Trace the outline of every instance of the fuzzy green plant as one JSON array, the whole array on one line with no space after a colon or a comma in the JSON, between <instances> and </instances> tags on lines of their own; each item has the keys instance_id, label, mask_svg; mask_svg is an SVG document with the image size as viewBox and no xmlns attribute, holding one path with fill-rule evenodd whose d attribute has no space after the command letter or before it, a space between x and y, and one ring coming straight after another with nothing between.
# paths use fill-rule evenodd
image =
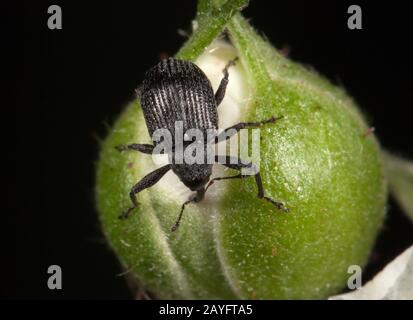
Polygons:
<instances>
[{"instance_id":1,"label":"fuzzy green plant","mask_svg":"<svg viewBox=\"0 0 413 320\"><path fill-rule=\"evenodd\" d=\"M185 211L180 228L175 232L170 231L183 203L191 194L172 172L168 173L157 185L138 194L139 206L127 220L118 220L119 214L130 206L129 191L135 183L158 166L150 156L134 152L119 153L114 146L135 142L151 143L138 100L131 102L119 117L102 144L97 170L96 200L104 233L128 273L159 298L187 299L318 299L339 292L347 283L349 265L365 265L384 216L387 192L379 146L374 134L367 134L368 126L354 102L343 89L335 86L321 76L286 58L255 31L239 12L248 1L229 0L224 3L200 1L193 35L177 53L176 58L194 61L205 71L215 90L222 75L222 69L231 58L238 57L237 65L231 68L227 94L219 109L220 127L224 128L241 121L252 121L266 119L272 116L283 116L282 120L261 129L260 169L266 194L286 204L290 213L277 210L270 204L257 198L254 178L215 182L202 202L189 205ZM215 165L213 176L234 174ZM226 28L229 41L218 38Z\"/></svg>"}]
</instances>

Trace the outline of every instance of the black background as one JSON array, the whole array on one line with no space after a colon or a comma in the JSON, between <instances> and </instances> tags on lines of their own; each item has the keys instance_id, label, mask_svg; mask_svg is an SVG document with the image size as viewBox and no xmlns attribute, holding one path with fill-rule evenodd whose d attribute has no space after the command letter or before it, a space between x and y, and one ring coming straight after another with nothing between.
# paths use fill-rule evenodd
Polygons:
<instances>
[{"instance_id":1,"label":"black background","mask_svg":"<svg viewBox=\"0 0 413 320\"><path fill-rule=\"evenodd\" d=\"M18 1L1 4L1 49L5 54L3 70L7 99L2 99L3 159L9 160L3 168L2 238L0 295L5 298L132 298L122 278L116 276L121 270L114 256L105 244L94 208L94 171L98 150L97 137L104 137L106 130L105 123L110 124L133 96L134 89L142 79L144 71L156 63L162 54L174 55L185 39L177 34L178 29L188 30L195 13L196 1L55 1ZM334 82L344 86L360 105L384 147L407 157L413 157L411 114L413 95L411 74L413 70L412 29L411 13L405 0L384 4L374 1L253 1L243 14L278 47L290 46L290 58L312 66ZM391 200L389 214L366 273L371 275L413 241L411 224ZM63 291L47 290L47 266L57 264L63 268ZM347 9L350 4L359 4L363 11L363 30L348 30L347 25ZM60 4L63 12L63 30L47 29L47 7L52 4Z\"/></svg>"}]
</instances>

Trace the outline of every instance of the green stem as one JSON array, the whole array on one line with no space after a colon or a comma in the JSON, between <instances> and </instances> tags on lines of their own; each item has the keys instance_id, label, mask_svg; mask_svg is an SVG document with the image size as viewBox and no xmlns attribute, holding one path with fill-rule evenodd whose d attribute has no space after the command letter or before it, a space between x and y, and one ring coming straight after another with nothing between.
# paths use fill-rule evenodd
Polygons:
<instances>
[{"instance_id":1,"label":"green stem","mask_svg":"<svg viewBox=\"0 0 413 320\"><path fill-rule=\"evenodd\" d=\"M198 25L196 30L176 55L177 58L187 60L195 60L205 49L223 30L232 17L241 10L248 4L248 0L229 0L219 7L212 6L209 1L201 1L198 7L197 20Z\"/></svg>"}]
</instances>

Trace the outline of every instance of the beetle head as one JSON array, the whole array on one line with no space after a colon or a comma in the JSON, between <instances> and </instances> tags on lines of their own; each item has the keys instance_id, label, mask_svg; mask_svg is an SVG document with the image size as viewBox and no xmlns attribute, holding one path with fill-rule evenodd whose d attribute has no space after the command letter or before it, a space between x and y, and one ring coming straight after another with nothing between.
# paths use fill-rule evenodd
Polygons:
<instances>
[{"instance_id":1,"label":"beetle head","mask_svg":"<svg viewBox=\"0 0 413 320\"><path fill-rule=\"evenodd\" d=\"M184 164L175 164L171 166L174 172L185 185L186 186L193 191L197 191L203 189L208 182L210 178L212 171L212 164L190 164L192 165Z\"/></svg>"}]
</instances>

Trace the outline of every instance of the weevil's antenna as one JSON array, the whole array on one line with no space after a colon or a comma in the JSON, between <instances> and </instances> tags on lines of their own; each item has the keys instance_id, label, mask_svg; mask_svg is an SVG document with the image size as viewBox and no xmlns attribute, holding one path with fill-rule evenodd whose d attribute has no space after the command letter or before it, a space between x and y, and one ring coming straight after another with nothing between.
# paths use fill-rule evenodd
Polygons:
<instances>
[{"instance_id":1,"label":"weevil's antenna","mask_svg":"<svg viewBox=\"0 0 413 320\"><path fill-rule=\"evenodd\" d=\"M171 231L173 232L177 230L180 224L181 219L186 205L192 202L195 202L195 197L183 203L180 213L174 225L172 226Z\"/></svg>"},{"instance_id":2,"label":"weevil's antenna","mask_svg":"<svg viewBox=\"0 0 413 320\"><path fill-rule=\"evenodd\" d=\"M194 203L201 201L204 197L206 190L207 189L203 188L198 190L195 196L194 196L189 200L183 203L180 213L174 225L172 226L171 231L173 232L177 230L180 224L181 219L186 205L192 202L196 202Z\"/></svg>"}]
</instances>

